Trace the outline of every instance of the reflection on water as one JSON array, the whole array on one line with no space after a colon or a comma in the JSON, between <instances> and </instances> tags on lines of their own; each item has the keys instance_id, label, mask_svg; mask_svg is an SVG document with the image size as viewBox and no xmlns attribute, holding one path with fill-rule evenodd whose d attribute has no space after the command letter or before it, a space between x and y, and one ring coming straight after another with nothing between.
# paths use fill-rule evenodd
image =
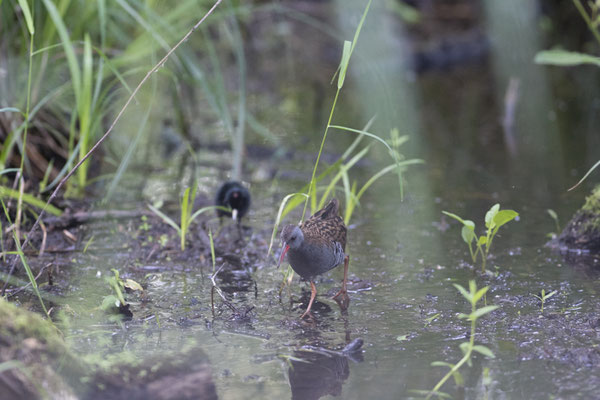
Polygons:
<instances>
[{"instance_id":1,"label":"reflection on water","mask_svg":"<svg viewBox=\"0 0 600 400\"><path fill-rule=\"evenodd\" d=\"M296 350L289 359L290 366L288 373L293 400L315 400L327 395L340 396L342 392L342 385L348 378L350 374L349 361L362 362L362 355L360 351L362 340L356 339L340 352L319 348L308 350Z\"/></svg>"}]
</instances>

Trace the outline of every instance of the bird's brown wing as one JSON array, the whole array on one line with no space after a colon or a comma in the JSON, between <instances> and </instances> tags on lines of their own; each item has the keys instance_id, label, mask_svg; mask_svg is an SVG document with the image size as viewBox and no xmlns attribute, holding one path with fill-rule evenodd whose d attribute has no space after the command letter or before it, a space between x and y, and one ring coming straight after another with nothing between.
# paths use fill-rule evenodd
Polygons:
<instances>
[{"instance_id":1,"label":"bird's brown wing","mask_svg":"<svg viewBox=\"0 0 600 400\"><path fill-rule=\"evenodd\" d=\"M334 197L329 204L322 209L318 211L300 226L305 236L310 236L313 240L324 242L331 246L335 242L339 243L345 252L346 238L346 228L343 219L338 215L339 203Z\"/></svg>"},{"instance_id":2,"label":"bird's brown wing","mask_svg":"<svg viewBox=\"0 0 600 400\"><path fill-rule=\"evenodd\" d=\"M334 197L325 207L318 211L309 218L306 222L313 220L324 220L335 217L339 215L339 201Z\"/></svg>"}]
</instances>

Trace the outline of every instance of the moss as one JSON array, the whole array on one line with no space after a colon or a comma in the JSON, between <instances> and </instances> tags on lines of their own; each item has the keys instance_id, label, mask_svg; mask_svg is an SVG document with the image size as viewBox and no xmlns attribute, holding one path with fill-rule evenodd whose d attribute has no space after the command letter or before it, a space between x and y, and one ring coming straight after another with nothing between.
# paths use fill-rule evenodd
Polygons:
<instances>
[{"instance_id":1,"label":"moss","mask_svg":"<svg viewBox=\"0 0 600 400\"><path fill-rule=\"evenodd\" d=\"M585 203L581 210L592 214L596 216L597 222L600 221L600 186L599 184L586 199Z\"/></svg>"},{"instance_id":2,"label":"moss","mask_svg":"<svg viewBox=\"0 0 600 400\"><path fill-rule=\"evenodd\" d=\"M84 366L69 350L65 344L58 329L50 322L38 315L16 306L0 298L0 363L8 361L17 361L23 364L23 369L14 369L3 372L4 381L0 380L0 393L7 392L6 398L73 398L74 379L78 381ZM3 382L12 382L8 386Z\"/></svg>"},{"instance_id":3,"label":"moss","mask_svg":"<svg viewBox=\"0 0 600 400\"><path fill-rule=\"evenodd\" d=\"M585 203L569 222L557 240L560 247L572 250L585 250L594 253L600 253L600 187L598 185L586 199Z\"/></svg>"},{"instance_id":4,"label":"moss","mask_svg":"<svg viewBox=\"0 0 600 400\"><path fill-rule=\"evenodd\" d=\"M61 353L65 350L65 346L57 328L52 324L37 314L26 311L0 298L0 321L2 322L0 326L0 337L7 339L5 343L17 343L28 338L34 338L46 345L54 353Z\"/></svg>"}]
</instances>

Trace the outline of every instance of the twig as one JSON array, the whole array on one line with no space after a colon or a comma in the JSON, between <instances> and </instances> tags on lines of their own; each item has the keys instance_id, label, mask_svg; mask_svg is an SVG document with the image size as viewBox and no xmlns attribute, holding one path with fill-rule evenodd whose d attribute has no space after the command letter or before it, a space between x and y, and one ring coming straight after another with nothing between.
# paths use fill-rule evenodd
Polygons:
<instances>
[{"instance_id":1,"label":"twig","mask_svg":"<svg viewBox=\"0 0 600 400\"><path fill-rule=\"evenodd\" d=\"M208 11L188 32L145 76L133 91L128 99L106 132L87 153L69 172L58 184L48 199L45 206L41 211L33 226L27 235L23 243L22 248L26 245L37 227L48 205L50 204L64 184L74 173L91 155L109 135L143 84L148 80L151 75L164 65L167 60L171 55L204 21L216 8L223 0L216 0L215 4ZM19 258L15 257L0 295L4 296L5 291Z\"/></svg>"},{"instance_id":2,"label":"twig","mask_svg":"<svg viewBox=\"0 0 600 400\"><path fill-rule=\"evenodd\" d=\"M212 285L211 292L211 306L213 317L215 316L214 309L214 291L216 290L217 292L225 303L225 304L229 303L220 289L217 285L215 279L218 274L221 270L223 268L224 264L222 264L216 272L210 276L211 281L213 286Z\"/></svg>"},{"instance_id":3,"label":"twig","mask_svg":"<svg viewBox=\"0 0 600 400\"><path fill-rule=\"evenodd\" d=\"M12 297L31 286L33 284L30 282L25 285L21 287L14 290L14 291L7 295L7 297ZM46 269L52 265L53 264L49 263L41 268L35 278L36 281L42 274Z\"/></svg>"},{"instance_id":4,"label":"twig","mask_svg":"<svg viewBox=\"0 0 600 400\"><path fill-rule=\"evenodd\" d=\"M40 245L39 256L41 257L45 251L47 239L47 230L45 224L42 222L40 222L40 226L42 230L43 233L41 247Z\"/></svg>"},{"instance_id":5,"label":"twig","mask_svg":"<svg viewBox=\"0 0 600 400\"><path fill-rule=\"evenodd\" d=\"M95 211L79 211L72 214L64 214L59 217L51 217L44 220L45 223L54 227L65 227L77 224L85 223L89 221L109 219L134 218L146 215L152 215L150 212L137 210L97 210Z\"/></svg>"}]
</instances>

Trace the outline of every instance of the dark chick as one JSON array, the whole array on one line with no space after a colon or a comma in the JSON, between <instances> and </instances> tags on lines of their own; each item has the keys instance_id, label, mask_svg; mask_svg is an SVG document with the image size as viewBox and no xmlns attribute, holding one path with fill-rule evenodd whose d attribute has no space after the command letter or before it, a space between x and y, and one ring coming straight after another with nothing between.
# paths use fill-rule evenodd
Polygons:
<instances>
[{"instance_id":1,"label":"dark chick","mask_svg":"<svg viewBox=\"0 0 600 400\"><path fill-rule=\"evenodd\" d=\"M245 216L249 209L251 201L251 197L249 191L239 183L234 181L227 181L218 190L215 200L216 205L232 209L229 212L221 209L217 209L217 216L220 218L225 217L231 217L240 224L241 219Z\"/></svg>"},{"instance_id":2,"label":"dark chick","mask_svg":"<svg viewBox=\"0 0 600 400\"><path fill-rule=\"evenodd\" d=\"M339 206L338 200L333 198L328 205L321 209L299 226L295 225L288 225L283 228L281 238L283 248L279 262L280 265L286 254L288 255L288 260L294 271L311 283L311 297L307 309L301 318L309 314L317 292L314 282L315 277L332 269L344 262L344 278L341 289L333 298L337 300L341 298L341 303L345 309L349 302L346 286L349 257L345 254L346 238L347 229L342 219L338 214Z\"/></svg>"}]
</instances>

